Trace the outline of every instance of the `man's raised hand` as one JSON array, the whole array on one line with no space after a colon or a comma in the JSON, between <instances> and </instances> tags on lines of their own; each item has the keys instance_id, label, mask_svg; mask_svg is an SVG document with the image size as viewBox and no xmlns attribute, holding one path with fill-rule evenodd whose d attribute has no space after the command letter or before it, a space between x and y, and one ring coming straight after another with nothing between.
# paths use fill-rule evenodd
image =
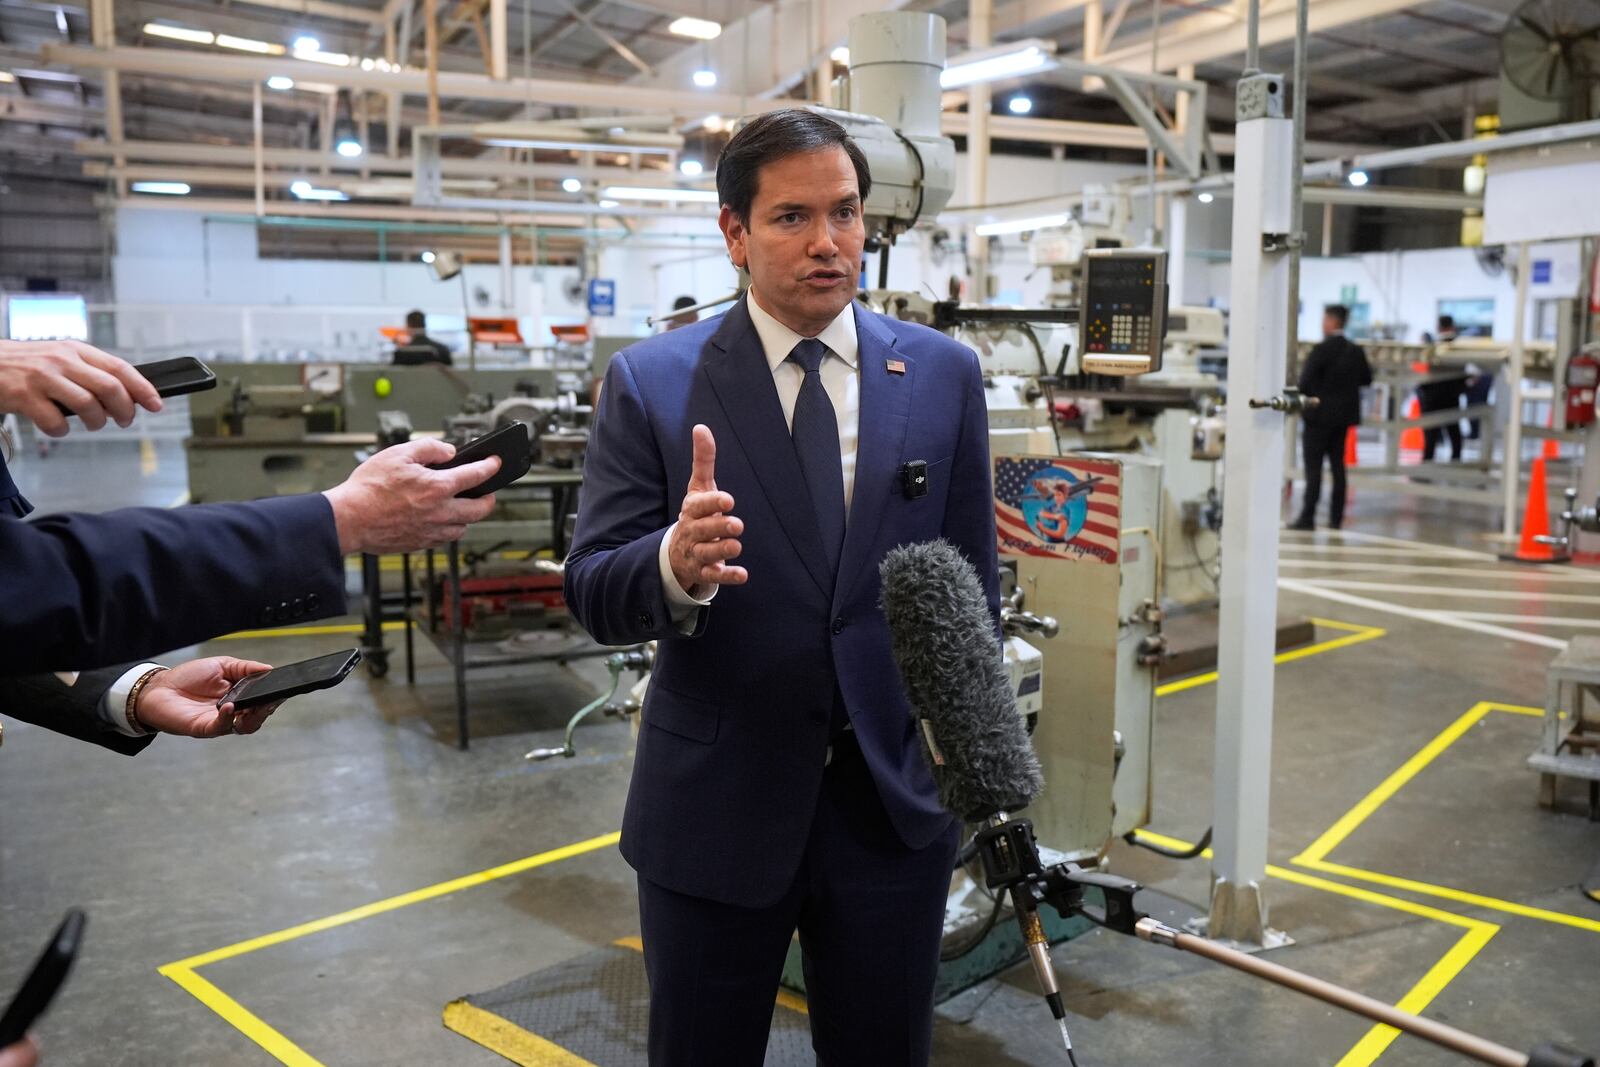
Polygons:
<instances>
[{"instance_id":1,"label":"man's raised hand","mask_svg":"<svg viewBox=\"0 0 1600 1067\"><path fill-rule=\"evenodd\" d=\"M738 538L743 530L743 521L730 513L735 503L730 494L717 490L714 473L716 447L712 431L705 424L693 427L693 458L692 473L668 550L674 576L685 593L695 595L697 586L745 584L749 577L743 567L728 565L743 550Z\"/></svg>"}]
</instances>

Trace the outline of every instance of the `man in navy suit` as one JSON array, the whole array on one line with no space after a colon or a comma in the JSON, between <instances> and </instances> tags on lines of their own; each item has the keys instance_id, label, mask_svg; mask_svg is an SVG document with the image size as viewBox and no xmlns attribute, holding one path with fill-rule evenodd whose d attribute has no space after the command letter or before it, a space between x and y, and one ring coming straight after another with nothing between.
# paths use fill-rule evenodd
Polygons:
<instances>
[{"instance_id":1,"label":"man in navy suit","mask_svg":"<svg viewBox=\"0 0 1600 1067\"><path fill-rule=\"evenodd\" d=\"M837 123L800 108L757 117L724 148L717 170L721 225L733 264L750 272L751 289L727 314L640 342L611 362L586 459L584 491L565 579L570 609L602 643L659 642L623 825L622 852L637 872L645 958L651 991L649 1050L652 1067L761 1064L782 964L796 928L804 955L810 1022L819 1064L883 1067L927 1062L942 919L957 841L957 821L940 805L898 676L879 599L879 560L896 545L947 537L975 564L997 614L996 553L983 386L975 354L938 332L876 315L855 302L870 178L863 155ZM904 474L917 461L928 464L925 489Z\"/></svg>"}]
</instances>

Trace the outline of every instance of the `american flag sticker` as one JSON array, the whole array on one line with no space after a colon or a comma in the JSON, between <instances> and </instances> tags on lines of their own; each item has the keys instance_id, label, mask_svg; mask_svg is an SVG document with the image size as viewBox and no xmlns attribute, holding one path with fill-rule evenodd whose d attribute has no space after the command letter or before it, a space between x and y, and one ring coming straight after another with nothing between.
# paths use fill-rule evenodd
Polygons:
<instances>
[{"instance_id":1,"label":"american flag sticker","mask_svg":"<svg viewBox=\"0 0 1600 1067\"><path fill-rule=\"evenodd\" d=\"M906 366L904 361L891 359L886 361L886 366L888 373L902 375L906 373Z\"/></svg>"},{"instance_id":2,"label":"american flag sticker","mask_svg":"<svg viewBox=\"0 0 1600 1067\"><path fill-rule=\"evenodd\" d=\"M1120 467L1115 462L1077 457L996 456L994 467L995 509L999 553L1116 564L1120 548Z\"/></svg>"}]
</instances>

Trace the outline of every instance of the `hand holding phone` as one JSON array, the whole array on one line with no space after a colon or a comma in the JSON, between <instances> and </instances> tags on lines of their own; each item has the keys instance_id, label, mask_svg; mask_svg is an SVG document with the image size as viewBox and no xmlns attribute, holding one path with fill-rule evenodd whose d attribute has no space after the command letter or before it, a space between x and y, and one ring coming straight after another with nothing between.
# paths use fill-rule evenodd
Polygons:
<instances>
[{"instance_id":1,"label":"hand holding phone","mask_svg":"<svg viewBox=\"0 0 1600 1067\"><path fill-rule=\"evenodd\" d=\"M514 421L507 425L475 439L462 446L450 460L430 465L430 469L447 470L494 456L500 456L501 465L494 475L482 482L456 494L458 498L474 499L489 495L510 484L525 474L532 465L532 444L530 431L526 424Z\"/></svg>"},{"instance_id":2,"label":"hand holding phone","mask_svg":"<svg viewBox=\"0 0 1600 1067\"><path fill-rule=\"evenodd\" d=\"M157 395L163 398L189 394L215 388L216 378L214 372L199 360L193 357L178 357L171 359L135 365L131 368L137 372L156 389ZM58 400L55 405L64 415L71 416L77 413Z\"/></svg>"},{"instance_id":3,"label":"hand holding phone","mask_svg":"<svg viewBox=\"0 0 1600 1067\"><path fill-rule=\"evenodd\" d=\"M350 649L344 651L302 661L248 676L234 683L217 702L217 707L232 703L236 712L281 702L294 696L332 687L340 683L361 660L360 649Z\"/></svg>"},{"instance_id":4,"label":"hand holding phone","mask_svg":"<svg viewBox=\"0 0 1600 1067\"><path fill-rule=\"evenodd\" d=\"M22 1040L28 1031L43 1014L66 979L78 953L87 919L82 909L74 908L69 911L0 1019L0 1049L4 1049Z\"/></svg>"},{"instance_id":5,"label":"hand holding phone","mask_svg":"<svg viewBox=\"0 0 1600 1067\"><path fill-rule=\"evenodd\" d=\"M56 438L67 434L69 427L63 412L79 414L88 430L98 430L109 421L130 425L139 406L153 412L162 409L158 391L126 361L82 342L69 340L41 341L0 340L0 412L15 413L31 420L42 433Z\"/></svg>"}]
</instances>

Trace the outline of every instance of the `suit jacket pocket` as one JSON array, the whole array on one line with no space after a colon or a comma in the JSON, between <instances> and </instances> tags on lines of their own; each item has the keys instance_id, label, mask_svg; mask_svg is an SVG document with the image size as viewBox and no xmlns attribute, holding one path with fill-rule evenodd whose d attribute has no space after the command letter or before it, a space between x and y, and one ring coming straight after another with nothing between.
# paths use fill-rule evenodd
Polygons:
<instances>
[{"instance_id":1,"label":"suit jacket pocket","mask_svg":"<svg viewBox=\"0 0 1600 1067\"><path fill-rule=\"evenodd\" d=\"M643 717L646 724L683 738L710 745L716 740L720 718L720 709L716 704L697 698L688 696L652 683L647 693Z\"/></svg>"}]
</instances>

